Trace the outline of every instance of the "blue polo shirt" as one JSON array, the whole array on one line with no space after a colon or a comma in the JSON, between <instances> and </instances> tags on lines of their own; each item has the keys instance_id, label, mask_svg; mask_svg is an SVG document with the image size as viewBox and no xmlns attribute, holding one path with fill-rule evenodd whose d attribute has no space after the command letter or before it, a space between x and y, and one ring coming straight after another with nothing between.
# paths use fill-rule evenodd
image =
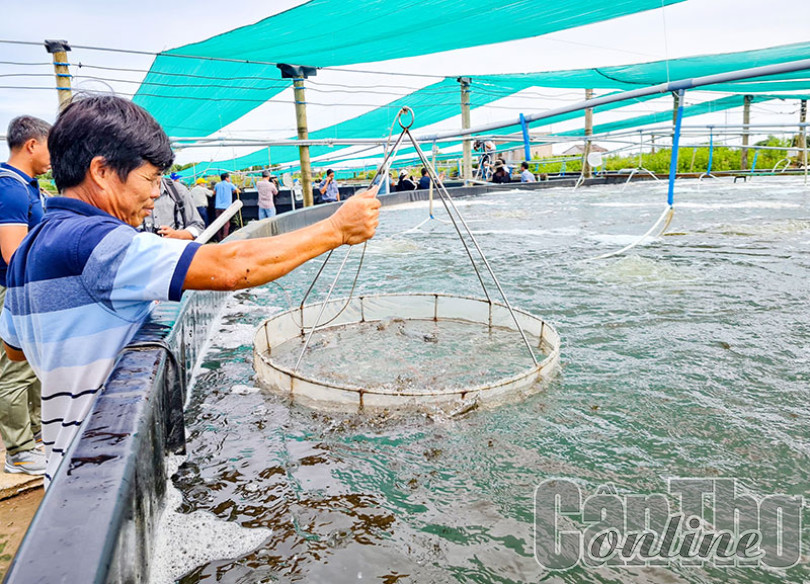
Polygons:
<instances>
[{"instance_id":1,"label":"blue polo shirt","mask_svg":"<svg viewBox=\"0 0 810 584\"><path fill-rule=\"evenodd\" d=\"M339 188L334 178L329 184L326 189L326 190L322 195L321 200L327 202L334 202L338 200ZM322 189L326 183L326 178L320 182L318 189Z\"/></svg>"},{"instance_id":2,"label":"blue polo shirt","mask_svg":"<svg viewBox=\"0 0 810 584\"><path fill-rule=\"evenodd\" d=\"M236 189L235 185L227 181L221 181L215 185L215 209L227 209L233 201L233 193Z\"/></svg>"},{"instance_id":3,"label":"blue polo shirt","mask_svg":"<svg viewBox=\"0 0 810 584\"><path fill-rule=\"evenodd\" d=\"M8 270L5 305L0 316L0 336L8 345L22 350L42 384L42 433L48 459L46 477L49 481L111 371L119 354L150 314L156 301L180 300L187 271L200 244L189 241L163 238L151 233L141 232L97 208L76 199L58 197L48 200L48 211L43 220L30 231L15 253Z\"/></svg>"},{"instance_id":4,"label":"blue polo shirt","mask_svg":"<svg viewBox=\"0 0 810 584\"><path fill-rule=\"evenodd\" d=\"M0 225L26 225L29 230L41 221L43 216L43 208L38 181L25 173L6 163L1 163L0 169L16 174L26 183L24 184L17 179L9 176L1 176L5 173L0 172ZM8 266L0 253L0 286L6 287L6 275Z\"/></svg>"}]
</instances>

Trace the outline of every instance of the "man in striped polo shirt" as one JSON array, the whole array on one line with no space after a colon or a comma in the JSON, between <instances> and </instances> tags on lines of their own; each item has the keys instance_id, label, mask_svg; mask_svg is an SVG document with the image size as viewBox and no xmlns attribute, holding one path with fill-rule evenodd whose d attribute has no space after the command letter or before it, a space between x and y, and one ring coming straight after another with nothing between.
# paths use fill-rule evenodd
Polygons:
<instances>
[{"instance_id":1,"label":"man in striped polo shirt","mask_svg":"<svg viewBox=\"0 0 810 584\"><path fill-rule=\"evenodd\" d=\"M157 122L143 108L115 96L95 96L75 101L62 111L48 138L53 176L61 196L49 199L45 219L25 236L8 269L6 303L0 318L0 336L11 359L27 359L42 382L42 429L47 458L46 484L51 479L114 365L116 359L159 300L179 300L185 289L232 290L260 285L284 275L306 261L343 244L355 245L372 237L377 225L380 204L373 189L353 197L327 219L294 232L274 237L203 246L190 241L164 238L137 230L158 199L161 174L174 162L169 140Z\"/></svg>"}]
</instances>

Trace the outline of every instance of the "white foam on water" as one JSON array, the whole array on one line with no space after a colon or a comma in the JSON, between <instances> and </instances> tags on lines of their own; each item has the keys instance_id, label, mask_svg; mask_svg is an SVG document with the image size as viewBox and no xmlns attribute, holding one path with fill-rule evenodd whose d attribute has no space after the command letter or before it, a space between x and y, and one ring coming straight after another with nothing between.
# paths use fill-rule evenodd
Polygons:
<instances>
[{"instance_id":1,"label":"white foam on water","mask_svg":"<svg viewBox=\"0 0 810 584\"><path fill-rule=\"evenodd\" d=\"M252 344L255 333L255 326L249 324L238 323L234 324L225 324L221 325L220 330L212 334L212 345L221 349L235 349L243 346ZM244 306L242 306L242 311L244 311Z\"/></svg>"},{"instance_id":2,"label":"white foam on water","mask_svg":"<svg viewBox=\"0 0 810 584\"><path fill-rule=\"evenodd\" d=\"M628 283L682 282L695 280L696 276L688 271L677 267L665 260L660 261L636 255L620 256L616 261L607 260L599 263L586 264L588 269L592 269L595 275L604 281L617 284Z\"/></svg>"},{"instance_id":3,"label":"white foam on water","mask_svg":"<svg viewBox=\"0 0 810 584\"><path fill-rule=\"evenodd\" d=\"M716 233L729 236L765 236L783 234L790 234L799 233L810 230L810 221L806 220L788 219L790 220L752 224L722 224L712 229L701 231L704 233Z\"/></svg>"},{"instance_id":4,"label":"white foam on water","mask_svg":"<svg viewBox=\"0 0 810 584\"><path fill-rule=\"evenodd\" d=\"M721 203L708 203L678 202L676 199L675 208L696 209L779 209L802 208L802 205L784 202L758 201L749 201Z\"/></svg>"},{"instance_id":5,"label":"white foam on water","mask_svg":"<svg viewBox=\"0 0 810 584\"><path fill-rule=\"evenodd\" d=\"M656 207L661 207L661 201L650 201L648 202L614 202L592 203L592 206L597 207L624 208L633 208Z\"/></svg>"},{"instance_id":6,"label":"white foam on water","mask_svg":"<svg viewBox=\"0 0 810 584\"><path fill-rule=\"evenodd\" d=\"M423 250L423 246L409 238L395 237L388 237L390 238L373 239L369 242L366 253L382 254L395 253L409 253L418 252Z\"/></svg>"},{"instance_id":7,"label":"white foam on water","mask_svg":"<svg viewBox=\"0 0 810 584\"><path fill-rule=\"evenodd\" d=\"M231 393L238 395L247 395L257 393L262 390L257 387L238 384L231 387Z\"/></svg>"},{"instance_id":8,"label":"white foam on water","mask_svg":"<svg viewBox=\"0 0 810 584\"><path fill-rule=\"evenodd\" d=\"M471 232L475 235L489 235L500 234L517 236L530 235L528 236L547 235L549 231L538 229L514 229L506 230L476 230Z\"/></svg>"},{"instance_id":9,"label":"white foam on water","mask_svg":"<svg viewBox=\"0 0 810 584\"><path fill-rule=\"evenodd\" d=\"M604 244L619 246L625 246L635 242L640 238L643 233L636 234L590 234L586 236L589 239ZM645 246L657 240L657 238L649 237L637 245Z\"/></svg>"},{"instance_id":10,"label":"white foam on water","mask_svg":"<svg viewBox=\"0 0 810 584\"><path fill-rule=\"evenodd\" d=\"M159 523L151 561L149 584L171 584L196 567L215 560L233 559L246 554L255 549L272 534L272 530L263 528L247 529L235 523L222 520L207 512L198 511L188 514L178 513L177 508L182 504L182 495L168 479L165 507ZM172 456L168 460L168 476L173 475L186 457Z\"/></svg>"}]
</instances>

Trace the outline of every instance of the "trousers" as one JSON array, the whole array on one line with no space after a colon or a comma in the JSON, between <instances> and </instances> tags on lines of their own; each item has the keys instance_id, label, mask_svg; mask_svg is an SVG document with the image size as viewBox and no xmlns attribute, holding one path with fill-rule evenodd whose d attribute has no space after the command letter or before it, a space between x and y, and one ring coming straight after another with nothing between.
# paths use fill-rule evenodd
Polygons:
<instances>
[{"instance_id":1,"label":"trousers","mask_svg":"<svg viewBox=\"0 0 810 584\"><path fill-rule=\"evenodd\" d=\"M41 430L41 385L27 361L17 362L11 361L0 343L0 432L7 452L11 455L37 447L33 436ZM4 302L6 291L5 287L0 286L0 308Z\"/></svg>"}]
</instances>

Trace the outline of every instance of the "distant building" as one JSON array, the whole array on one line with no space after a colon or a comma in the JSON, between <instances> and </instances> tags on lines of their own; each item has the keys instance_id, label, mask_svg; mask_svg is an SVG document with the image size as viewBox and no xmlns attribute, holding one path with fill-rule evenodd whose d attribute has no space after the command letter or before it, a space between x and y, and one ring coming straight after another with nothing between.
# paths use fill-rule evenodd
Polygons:
<instances>
[{"instance_id":1,"label":"distant building","mask_svg":"<svg viewBox=\"0 0 810 584\"><path fill-rule=\"evenodd\" d=\"M583 155L585 146L584 143L580 145L576 145L561 153L566 156L573 155ZM608 150L592 142L590 152L596 152L603 153L608 152Z\"/></svg>"},{"instance_id":2,"label":"distant building","mask_svg":"<svg viewBox=\"0 0 810 584\"><path fill-rule=\"evenodd\" d=\"M534 145L530 147L531 159L546 158L553 156L551 144L541 144L539 145ZM519 165L519 163L525 160L525 153L523 148L522 148L503 153L504 159L509 163L513 165Z\"/></svg>"}]
</instances>

